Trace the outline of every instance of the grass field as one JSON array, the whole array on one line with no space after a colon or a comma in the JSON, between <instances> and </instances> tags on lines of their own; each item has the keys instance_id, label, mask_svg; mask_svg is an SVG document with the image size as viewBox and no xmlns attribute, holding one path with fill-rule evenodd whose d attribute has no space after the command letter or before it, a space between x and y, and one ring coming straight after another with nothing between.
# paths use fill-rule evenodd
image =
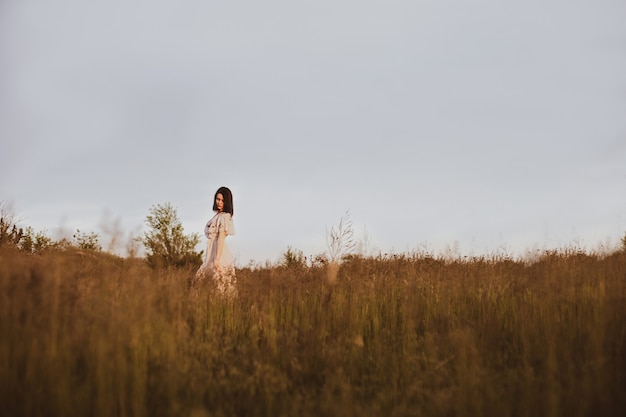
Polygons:
<instances>
[{"instance_id":1,"label":"grass field","mask_svg":"<svg viewBox=\"0 0 626 417\"><path fill-rule=\"evenodd\" d=\"M211 287L188 288L192 270L151 270L141 261L88 251L49 251L35 256L8 249L0 252L0 416L537 416L626 416L626 253L602 256L574 251L547 252L532 264L504 258L445 260L422 255L399 255L375 258L351 258L341 265L335 278L327 266L287 268L278 266L237 270L239 297L233 301L220 299Z\"/></svg>"}]
</instances>

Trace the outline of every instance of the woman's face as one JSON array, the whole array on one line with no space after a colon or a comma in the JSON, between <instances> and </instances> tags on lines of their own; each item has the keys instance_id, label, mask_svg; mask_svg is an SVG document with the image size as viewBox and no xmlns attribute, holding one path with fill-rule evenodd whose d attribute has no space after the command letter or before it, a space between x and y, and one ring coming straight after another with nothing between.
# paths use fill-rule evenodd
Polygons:
<instances>
[{"instance_id":1,"label":"woman's face","mask_svg":"<svg viewBox=\"0 0 626 417\"><path fill-rule=\"evenodd\" d=\"M220 193L219 192L216 196L216 201L215 199L216 206L219 212L222 212L224 208L224 202L223 195Z\"/></svg>"}]
</instances>

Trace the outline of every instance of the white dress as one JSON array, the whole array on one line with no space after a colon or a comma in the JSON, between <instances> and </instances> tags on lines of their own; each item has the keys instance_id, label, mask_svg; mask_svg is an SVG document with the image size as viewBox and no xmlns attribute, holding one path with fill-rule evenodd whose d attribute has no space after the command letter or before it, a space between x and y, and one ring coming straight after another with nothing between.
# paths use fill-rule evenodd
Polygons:
<instances>
[{"instance_id":1,"label":"white dress","mask_svg":"<svg viewBox=\"0 0 626 417\"><path fill-rule=\"evenodd\" d=\"M225 295L232 296L236 295L236 280L234 262L233 257L225 241L222 250L219 262L219 268L215 268L214 263L217 253L218 233L225 233L226 237L235 234L234 224L230 213L220 212L208 221L205 227L205 235L208 239L204 262L196 273L197 277L202 278L212 276L215 281L218 291Z\"/></svg>"}]
</instances>

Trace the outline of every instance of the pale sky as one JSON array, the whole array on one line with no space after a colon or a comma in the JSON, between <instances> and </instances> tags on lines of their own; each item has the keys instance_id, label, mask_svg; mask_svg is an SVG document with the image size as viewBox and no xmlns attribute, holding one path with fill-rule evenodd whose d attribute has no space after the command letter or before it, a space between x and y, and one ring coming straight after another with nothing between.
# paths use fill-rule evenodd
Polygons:
<instances>
[{"instance_id":1,"label":"pale sky","mask_svg":"<svg viewBox=\"0 0 626 417\"><path fill-rule=\"evenodd\" d=\"M116 222L124 234L142 231L151 205L169 202L176 208L187 233L202 233L216 188L226 184L234 193L236 235L227 241L239 264L278 260L289 246L312 256L325 250L325 233L348 210L358 239L366 229L374 252L409 252L426 248L436 253L456 245L464 255L578 246L617 245L626 230L626 2L618 0L319 0L139 1L4 0L0 6L0 200L12 202L25 225L54 234L76 230L101 232Z\"/></svg>"}]
</instances>

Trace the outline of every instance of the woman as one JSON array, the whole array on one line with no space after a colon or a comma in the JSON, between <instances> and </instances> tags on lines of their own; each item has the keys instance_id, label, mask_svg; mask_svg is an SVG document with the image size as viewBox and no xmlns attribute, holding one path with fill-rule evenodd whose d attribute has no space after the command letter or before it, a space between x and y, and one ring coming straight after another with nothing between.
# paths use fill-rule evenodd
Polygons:
<instances>
[{"instance_id":1,"label":"woman","mask_svg":"<svg viewBox=\"0 0 626 417\"><path fill-rule=\"evenodd\" d=\"M206 252L204 262L197 272L196 277L203 278L207 276L212 276L216 283L218 291L222 294L231 297L236 296L236 278L233 258L225 242L226 237L236 234L235 233L232 217L234 215L232 193L227 187L221 187L216 191L214 199L213 210L216 214L208 221L205 227L205 234L208 239Z\"/></svg>"}]
</instances>

